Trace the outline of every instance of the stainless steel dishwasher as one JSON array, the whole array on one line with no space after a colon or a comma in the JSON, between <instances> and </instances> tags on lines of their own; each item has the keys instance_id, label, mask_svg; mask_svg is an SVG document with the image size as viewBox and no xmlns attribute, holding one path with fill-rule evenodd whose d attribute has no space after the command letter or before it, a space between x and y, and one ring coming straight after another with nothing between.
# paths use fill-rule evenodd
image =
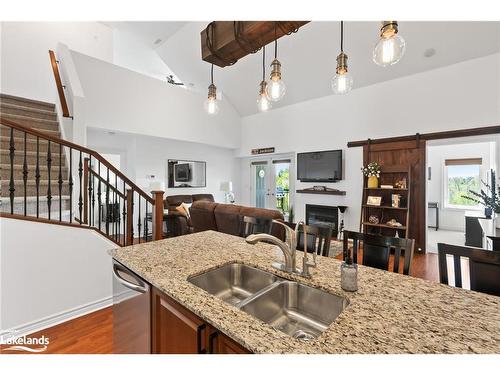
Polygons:
<instances>
[{"instance_id":1,"label":"stainless steel dishwasher","mask_svg":"<svg viewBox=\"0 0 500 375\"><path fill-rule=\"evenodd\" d=\"M113 352L117 354L140 354L151 353L151 330L150 285L120 263L113 259Z\"/></svg>"}]
</instances>

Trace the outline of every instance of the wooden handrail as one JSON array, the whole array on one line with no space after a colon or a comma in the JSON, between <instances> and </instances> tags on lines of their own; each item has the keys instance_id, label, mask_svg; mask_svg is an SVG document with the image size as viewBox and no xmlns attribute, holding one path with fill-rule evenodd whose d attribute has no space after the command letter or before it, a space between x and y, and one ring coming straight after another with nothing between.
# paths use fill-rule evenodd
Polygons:
<instances>
[{"instance_id":1,"label":"wooden handrail","mask_svg":"<svg viewBox=\"0 0 500 375\"><path fill-rule=\"evenodd\" d=\"M117 175L120 179L128 184L135 191L146 200L150 203L154 205L154 199L140 188L103 157L95 151L79 145L47 134L33 129L19 124L7 119L0 117L0 124L1 124L40 138L45 140L49 140L54 143L58 144L92 155L95 159L100 161L104 165L111 171Z\"/></svg>"},{"instance_id":2,"label":"wooden handrail","mask_svg":"<svg viewBox=\"0 0 500 375\"><path fill-rule=\"evenodd\" d=\"M63 87L58 67L57 62L54 51L49 50L50 61L54 75L56 85L63 115L62 117L71 118L68 107L64 92L64 87Z\"/></svg>"}]
</instances>

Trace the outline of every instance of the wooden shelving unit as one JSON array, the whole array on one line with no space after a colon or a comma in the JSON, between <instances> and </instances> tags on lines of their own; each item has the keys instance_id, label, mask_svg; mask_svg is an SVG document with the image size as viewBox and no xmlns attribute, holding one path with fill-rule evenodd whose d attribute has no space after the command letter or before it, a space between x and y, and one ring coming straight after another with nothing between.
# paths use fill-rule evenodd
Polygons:
<instances>
[{"instance_id":1,"label":"wooden shelving unit","mask_svg":"<svg viewBox=\"0 0 500 375\"><path fill-rule=\"evenodd\" d=\"M379 181L379 185L394 185L398 181L405 178L407 188L371 188L367 187L367 178L364 176L364 184L361 209L360 231L364 233L381 235L386 236L395 236L397 232L398 237L408 238L408 229L410 225L410 194L411 174L410 169L402 166L393 165L395 166L382 166ZM368 196L377 196L383 198L380 206L367 204L367 200ZM392 207L392 194L400 194L400 207ZM376 215L379 219L379 223L369 223L369 216ZM392 219L398 221L403 226L393 226L386 223Z\"/></svg>"}]
</instances>

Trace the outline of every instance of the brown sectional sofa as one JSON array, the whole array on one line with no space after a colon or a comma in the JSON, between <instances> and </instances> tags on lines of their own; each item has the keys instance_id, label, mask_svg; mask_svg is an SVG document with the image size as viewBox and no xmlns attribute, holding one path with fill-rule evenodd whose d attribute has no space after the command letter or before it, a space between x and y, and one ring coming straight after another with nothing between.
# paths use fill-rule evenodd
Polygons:
<instances>
[{"instance_id":1,"label":"brown sectional sofa","mask_svg":"<svg viewBox=\"0 0 500 375\"><path fill-rule=\"evenodd\" d=\"M195 194L193 195L177 195L167 196L164 202L164 208L168 209L168 213L164 219L166 219L169 232L172 236L177 236L187 234L193 232L193 226L191 221L183 214L175 209L183 203L193 203L199 201L215 202L212 194Z\"/></svg>"},{"instance_id":2,"label":"brown sectional sofa","mask_svg":"<svg viewBox=\"0 0 500 375\"><path fill-rule=\"evenodd\" d=\"M199 200L194 202L190 209L191 221L193 228L193 232L199 232L207 230L212 230L238 236L242 231L242 216L248 216L269 219L274 219L283 220L283 216L281 212L274 210L251 207L228 204L224 204ZM284 239L285 235L284 229L278 225L273 225L271 234L279 238Z\"/></svg>"}]
</instances>

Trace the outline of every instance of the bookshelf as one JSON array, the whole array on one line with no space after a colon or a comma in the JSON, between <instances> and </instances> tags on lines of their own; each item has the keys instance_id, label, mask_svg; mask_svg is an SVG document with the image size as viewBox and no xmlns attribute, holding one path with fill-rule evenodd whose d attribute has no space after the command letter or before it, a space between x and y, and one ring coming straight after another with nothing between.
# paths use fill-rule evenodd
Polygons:
<instances>
[{"instance_id":1,"label":"bookshelf","mask_svg":"<svg viewBox=\"0 0 500 375\"><path fill-rule=\"evenodd\" d=\"M373 188L369 188L367 185L368 178L363 176L363 188L361 208L360 232L385 236L396 236L408 238L408 229L410 226L410 194L411 174L410 169L403 166L391 165L381 166L379 182L379 187ZM369 196L381 198L381 205L367 204ZM400 198L398 207L393 207L393 194L398 194ZM406 180L406 188L395 188L396 183L404 179ZM393 226L387 223L392 219L396 220L402 226ZM378 222L370 222L370 216L377 216ZM382 188L381 185L391 185L393 188Z\"/></svg>"}]
</instances>

